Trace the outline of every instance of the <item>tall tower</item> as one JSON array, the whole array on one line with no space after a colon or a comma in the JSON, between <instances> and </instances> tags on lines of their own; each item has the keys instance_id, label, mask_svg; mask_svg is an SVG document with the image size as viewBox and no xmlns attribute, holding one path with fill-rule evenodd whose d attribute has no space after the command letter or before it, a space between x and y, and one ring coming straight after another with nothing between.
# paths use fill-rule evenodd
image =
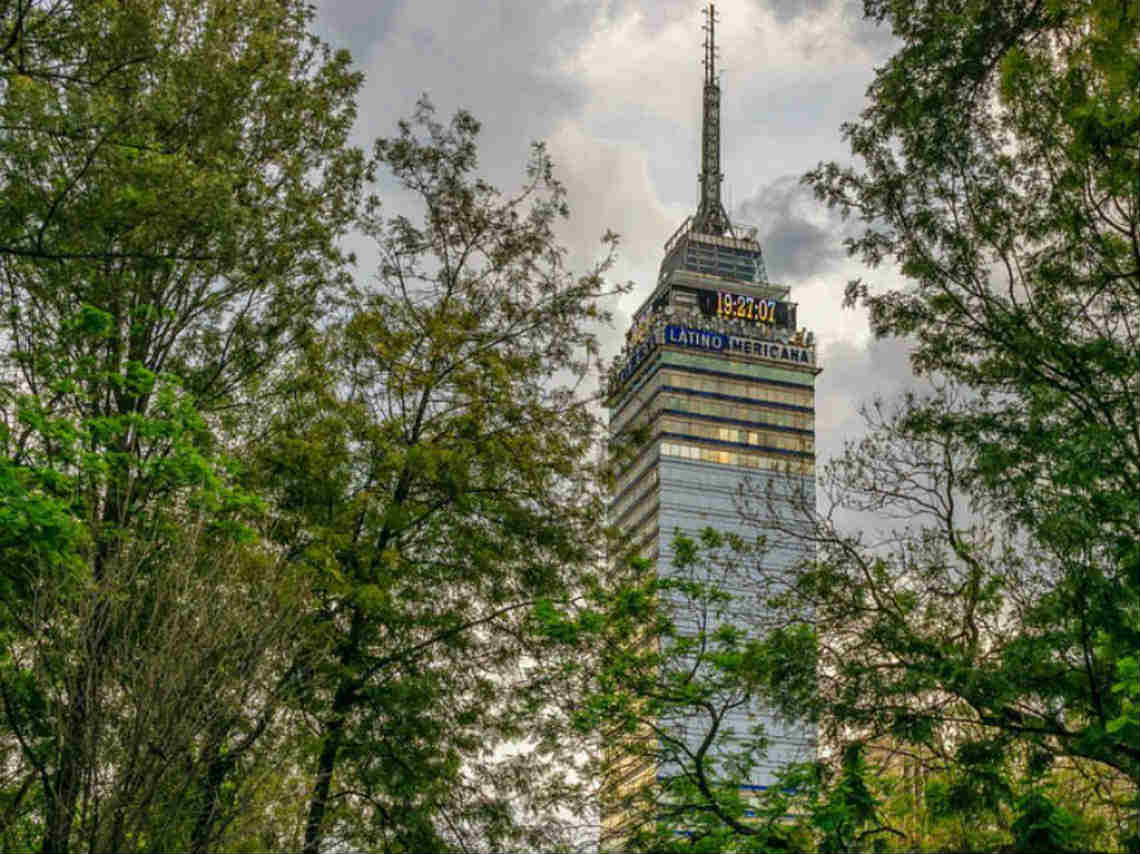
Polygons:
<instances>
[{"instance_id":1,"label":"tall tower","mask_svg":"<svg viewBox=\"0 0 1140 854\"><path fill-rule=\"evenodd\" d=\"M716 72L715 11L711 4L705 12L702 148L697 211L667 240L655 287L636 312L607 391L611 437L636 436L640 443L619 475L610 514L644 556L654 558L659 576L673 572L671 543L677 531L693 536L708 526L752 538L765 532L741 523L736 497L745 478L769 494L804 497L814 504L814 381L818 372L813 334L799 327L789 288L769 282L755 230L733 225L721 201L720 136L720 87ZM814 758L814 732L809 726L779 722L757 704L736 709L722 724L743 735L761 721L769 737L768 755L747 786L763 789L787 763ZM793 544L773 542L758 565L767 574L788 566L803 556ZM763 604L744 589L732 591L747 612L742 621L761 629ZM702 722L670 721L698 744L705 731ZM775 506L794 514L792 500ZM658 777L671 769L656 768Z\"/></svg>"}]
</instances>

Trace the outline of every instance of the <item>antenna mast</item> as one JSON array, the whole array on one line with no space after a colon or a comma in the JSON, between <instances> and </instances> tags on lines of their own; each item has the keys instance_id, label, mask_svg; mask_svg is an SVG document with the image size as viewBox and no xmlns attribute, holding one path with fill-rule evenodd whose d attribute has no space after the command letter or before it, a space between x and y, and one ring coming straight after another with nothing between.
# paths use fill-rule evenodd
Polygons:
<instances>
[{"instance_id":1,"label":"antenna mast","mask_svg":"<svg viewBox=\"0 0 1140 854\"><path fill-rule=\"evenodd\" d=\"M720 170L720 89L715 67L716 52L715 41L715 30L716 16L714 4L710 3L705 11L706 23L702 26L705 33L703 66L705 71L703 94L702 141L701 172L699 176L699 206L693 222L693 231L717 235L727 234L734 236L731 224L721 200L721 184L723 176Z\"/></svg>"}]
</instances>

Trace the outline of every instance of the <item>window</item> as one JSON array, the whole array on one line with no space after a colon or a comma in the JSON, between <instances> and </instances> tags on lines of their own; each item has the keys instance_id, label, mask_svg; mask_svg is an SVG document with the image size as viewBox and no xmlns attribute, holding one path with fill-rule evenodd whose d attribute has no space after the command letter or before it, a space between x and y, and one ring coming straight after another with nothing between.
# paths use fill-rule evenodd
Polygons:
<instances>
[{"instance_id":1,"label":"window","mask_svg":"<svg viewBox=\"0 0 1140 854\"><path fill-rule=\"evenodd\" d=\"M814 474L814 463L806 460L775 458L761 453L729 451L703 447L676 441L662 442L662 455L681 459L739 466L755 469L806 475Z\"/></svg>"},{"instance_id":2,"label":"window","mask_svg":"<svg viewBox=\"0 0 1140 854\"><path fill-rule=\"evenodd\" d=\"M745 398L757 401L767 401L809 407L813 406L813 391L809 389L798 389L777 387L765 384L760 381L739 380L730 378L702 376L676 371L667 371L664 376L665 384L678 388Z\"/></svg>"},{"instance_id":3,"label":"window","mask_svg":"<svg viewBox=\"0 0 1140 854\"><path fill-rule=\"evenodd\" d=\"M812 453L814 449L814 442L812 437L806 435L764 430L745 430L735 427L724 427L694 418L688 418L669 415L662 419L662 430L666 432L720 441L754 445L785 450Z\"/></svg>"}]
</instances>

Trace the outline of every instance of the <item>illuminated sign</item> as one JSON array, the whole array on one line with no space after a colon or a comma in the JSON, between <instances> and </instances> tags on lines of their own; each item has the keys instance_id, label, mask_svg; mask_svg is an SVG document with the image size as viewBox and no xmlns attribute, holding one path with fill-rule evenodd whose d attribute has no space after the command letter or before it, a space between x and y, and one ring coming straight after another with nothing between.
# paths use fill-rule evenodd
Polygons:
<instances>
[{"instance_id":1,"label":"illuminated sign","mask_svg":"<svg viewBox=\"0 0 1140 854\"><path fill-rule=\"evenodd\" d=\"M655 348L656 343L654 335L650 334L645 337L635 346L631 348L625 362L617 373L615 387L625 383L647 357Z\"/></svg>"},{"instance_id":2,"label":"illuminated sign","mask_svg":"<svg viewBox=\"0 0 1140 854\"><path fill-rule=\"evenodd\" d=\"M764 358L801 364L814 364L814 352L810 349L776 341L766 341L677 325L667 325L665 329L665 344L721 353L732 353L758 356Z\"/></svg>"},{"instance_id":3,"label":"illuminated sign","mask_svg":"<svg viewBox=\"0 0 1140 854\"><path fill-rule=\"evenodd\" d=\"M745 320L756 323L791 329L795 327L795 306L782 301L723 291L711 291L706 290L698 292L702 311L705 315L731 319Z\"/></svg>"}]
</instances>

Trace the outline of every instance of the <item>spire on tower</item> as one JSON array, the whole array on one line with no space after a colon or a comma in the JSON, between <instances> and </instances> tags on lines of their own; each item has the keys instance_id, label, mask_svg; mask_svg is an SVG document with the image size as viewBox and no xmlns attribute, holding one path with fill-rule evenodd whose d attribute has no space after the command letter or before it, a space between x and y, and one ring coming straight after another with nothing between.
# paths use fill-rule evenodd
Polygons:
<instances>
[{"instance_id":1,"label":"spire on tower","mask_svg":"<svg viewBox=\"0 0 1140 854\"><path fill-rule=\"evenodd\" d=\"M719 81L715 68L716 53L715 40L716 13L714 4L710 3L705 12L706 22L703 26L705 33L703 65L705 70L703 94L702 139L701 172L699 176L699 206L693 221L693 229L699 232L716 235L733 234L732 226L721 200L721 184L723 176L720 170L720 92Z\"/></svg>"}]
</instances>

